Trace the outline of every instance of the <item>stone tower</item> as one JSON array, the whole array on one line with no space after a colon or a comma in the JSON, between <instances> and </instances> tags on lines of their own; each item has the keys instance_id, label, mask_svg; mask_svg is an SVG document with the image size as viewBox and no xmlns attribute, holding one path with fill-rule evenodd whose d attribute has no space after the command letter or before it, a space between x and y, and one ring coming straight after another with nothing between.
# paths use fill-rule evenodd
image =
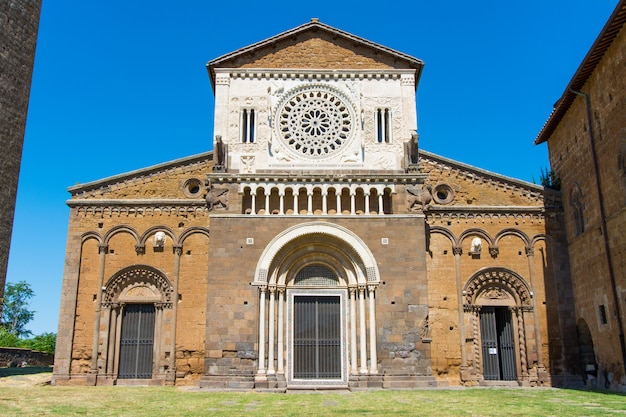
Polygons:
<instances>
[{"instance_id":1,"label":"stone tower","mask_svg":"<svg viewBox=\"0 0 626 417\"><path fill-rule=\"evenodd\" d=\"M0 81L0 138L3 151L0 157L0 234L0 294L0 300L3 299L9 252L9 243L11 239L17 189L26 121L37 36L41 6L41 0L8 0L0 3ZM0 303L0 314L2 307Z\"/></svg>"}]
</instances>

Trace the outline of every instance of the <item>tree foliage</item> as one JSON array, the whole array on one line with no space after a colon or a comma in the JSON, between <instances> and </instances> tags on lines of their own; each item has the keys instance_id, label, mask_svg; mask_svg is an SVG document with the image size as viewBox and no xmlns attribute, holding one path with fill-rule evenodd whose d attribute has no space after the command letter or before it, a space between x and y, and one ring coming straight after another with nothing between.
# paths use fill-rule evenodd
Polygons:
<instances>
[{"instance_id":1,"label":"tree foliage","mask_svg":"<svg viewBox=\"0 0 626 417\"><path fill-rule=\"evenodd\" d=\"M2 314L2 326L10 333L15 335L19 338L26 336L30 336L32 332L26 329L27 324L33 319L35 312L29 309L29 300L34 296L34 292L28 283L24 281L16 283L7 282L5 290Z\"/></svg>"},{"instance_id":2,"label":"tree foliage","mask_svg":"<svg viewBox=\"0 0 626 417\"><path fill-rule=\"evenodd\" d=\"M547 188L556 190L560 190L561 186L561 182L560 178L556 175L554 171L547 169L541 168L541 185Z\"/></svg>"},{"instance_id":3,"label":"tree foliage","mask_svg":"<svg viewBox=\"0 0 626 417\"><path fill-rule=\"evenodd\" d=\"M45 333L35 336L30 339L21 340L18 347L28 348L32 350L54 354L55 350L56 338L56 333Z\"/></svg>"}]
</instances>

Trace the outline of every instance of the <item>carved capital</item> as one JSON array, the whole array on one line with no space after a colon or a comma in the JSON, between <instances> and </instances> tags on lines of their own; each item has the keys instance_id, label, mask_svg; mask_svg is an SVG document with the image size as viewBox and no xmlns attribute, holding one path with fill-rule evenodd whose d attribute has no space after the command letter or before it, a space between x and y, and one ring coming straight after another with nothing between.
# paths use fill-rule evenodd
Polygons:
<instances>
[{"instance_id":1,"label":"carved capital","mask_svg":"<svg viewBox=\"0 0 626 417\"><path fill-rule=\"evenodd\" d=\"M104 254L108 253L108 245L104 244L99 244L98 247L98 253L101 254L105 253Z\"/></svg>"},{"instance_id":2,"label":"carved capital","mask_svg":"<svg viewBox=\"0 0 626 417\"><path fill-rule=\"evenodd\" d=\"M534 248L532 246L529 246L525 247L525 253L527 257L535 256L534 255Z\"/></svg>"},{"instance_id":3,"label":"carved capital","mask_svg":"<svg viewBox=\"0 0 626 417\"><path fill-rule=\"evenodd\" d=\"M499 248L495 246L490 246L489 248L489 252L492 257L495 258L498 256L499 252Z\"/></svg>"},{"instance_id":4,"label":"carved capital","mask_svg":"<svg viewBox=\"0 0 626 417\"><path fill-rule=\"evenodd\" d=\"M453 249L453 255L462 255L462 247L460 246L453 246L452 251Z\"/></svg>"},{"instance_id":5,"label":"carved capital","mask_svg":"<svg viewBox=\"0 0 626 417\"><path fill-rule=\"evenodd\" d=\"M141 255L145 254L145 245L143 244L139 244L135 246L135 250L137 255Z\"/></svg>"},{"instance_id":6,"label":"carved capital","mask_svg":"<svg viewBox=\"0 0 626 417\"><path fill-rule=\"evenodd\" d=\"M182 245L174 245L173 248L173 253L178 256L181 256L183 251L183 249Z\"/></svg>"}]
</instances>

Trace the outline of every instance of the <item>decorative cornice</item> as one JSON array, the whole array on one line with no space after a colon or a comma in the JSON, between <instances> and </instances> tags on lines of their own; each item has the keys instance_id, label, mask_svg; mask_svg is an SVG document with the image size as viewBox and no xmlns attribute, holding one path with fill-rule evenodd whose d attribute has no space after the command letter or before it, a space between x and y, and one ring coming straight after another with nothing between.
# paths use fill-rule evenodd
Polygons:
<instances>
[{"instance_id":1,"label":"decorative cornice","mask_svg":"<svg viewBox=\"0 0 626 417\"><path fill-rule=\"evenodd\" d=\"M462 178L470 181L474 183L478 182L495 187L507 192L514 192L526 197L533 198L540 200L544 200L544 187L531 183L485 170L474 166L450 159L423 150L419 150L419 154L420 166L428 165L440 170L449 170L452 177Z\"/></svg>"},{"instance_id":2,"label":"decorative cornice","mask_svg":"<svg viewBox=\"0 0 626 417\"><path fill-rule=\"evenodd\" d=\"M207 179L214 183L231 183L235 184L244 183L262 182L285 183L304 183L308 182L313 183L375 183L408 184L422 183L427 178L427 174L416 173L406 174L402 172L394 173L376 173L368 172L364 173L354 172L347 173L329 172L302 172L284 173L269 173L258 172L254 174L238 173L217 173L207 174Z\"/></svg>"},{"instance_id":3,"label":"decorative cornice","mask_svg":"<svg viewBox=\"0 0 626 417\"><path fill-rule=\"evenodd\" d=\"M139 184L143 184L169 177L174 174L206 170L209 171L213 161L213 151L203 153L136 170L95 181L83 184L79 184L68 188L74 199L87 198L104 195L104 193Z\"/></svg>"},{"instance_id":4,"label":"decorative cornice","mask_svg":"<svg viewBox=\"0 0 626 417\"><path fill-rule=\"evenodd\" d=\"M68 206L76 211L77 214L86 214L106 216L135 216L139 215L148 216L189 214L198 215L207 215L209 213L205 199L187 200L182 200L156 199L152 200L94 199L92 200L71 200L67 201Z\"/></svg>"},{"instance_id":5,"label":"decorative cornice","mask_svg":"<svg viewBox=\"0 0 626 417\"><path fill-rule=\"evenodd\" d=\"M453 221L456 222L467 222L482 223L492 221L508 221L518 221L524 223L544 222L546 209L541 206L478 206L473 207L465 206L430 206L426 214L426 221L431 225L436 223Z\"/></svg>"},{"instance_id":6,"label":"decorative cornice","mask_svg":"<svg viewBox=\"0 0 626 417\"><path fill-rule=\"evenodd\" d=\"M398 80L407 81L407 75L414 75L415 70L402 70L392 69L378 70L374 69L362 70L333 70L289 69L267 69L245 68L239 68L235 69L216 69L215 71L218 76L227 73L231 78L250 79L268 80L273 79L288 79L305 81L309 82L345 80L363 80L368 79L381 80Z\"/></svg>"}]
</instances>

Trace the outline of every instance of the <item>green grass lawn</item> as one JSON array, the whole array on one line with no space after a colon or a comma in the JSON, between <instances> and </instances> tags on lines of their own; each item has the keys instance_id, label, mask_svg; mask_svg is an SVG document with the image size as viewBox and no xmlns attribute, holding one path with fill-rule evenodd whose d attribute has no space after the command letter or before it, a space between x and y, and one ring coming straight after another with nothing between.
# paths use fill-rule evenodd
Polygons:
<instances>
[{"instance_id":1,"label":"green grass lawn","mask_svg":"<svg viewBox=\"0 0 626 417\"><path fill-rule=\"evenodd\" d=\"M34 386L30 387L0 387L0 416L29 416L44 415L77 416L289 416L366 415L374 416L406 415L436 417L441 416L612 416L626 415L626 396L620 393L538 388L524 389L488 388L417 390L381 390L365 392L326 392L281 394L249 392L214 392L166 387L70 387Z\"/></svg>"}]
</instances>

